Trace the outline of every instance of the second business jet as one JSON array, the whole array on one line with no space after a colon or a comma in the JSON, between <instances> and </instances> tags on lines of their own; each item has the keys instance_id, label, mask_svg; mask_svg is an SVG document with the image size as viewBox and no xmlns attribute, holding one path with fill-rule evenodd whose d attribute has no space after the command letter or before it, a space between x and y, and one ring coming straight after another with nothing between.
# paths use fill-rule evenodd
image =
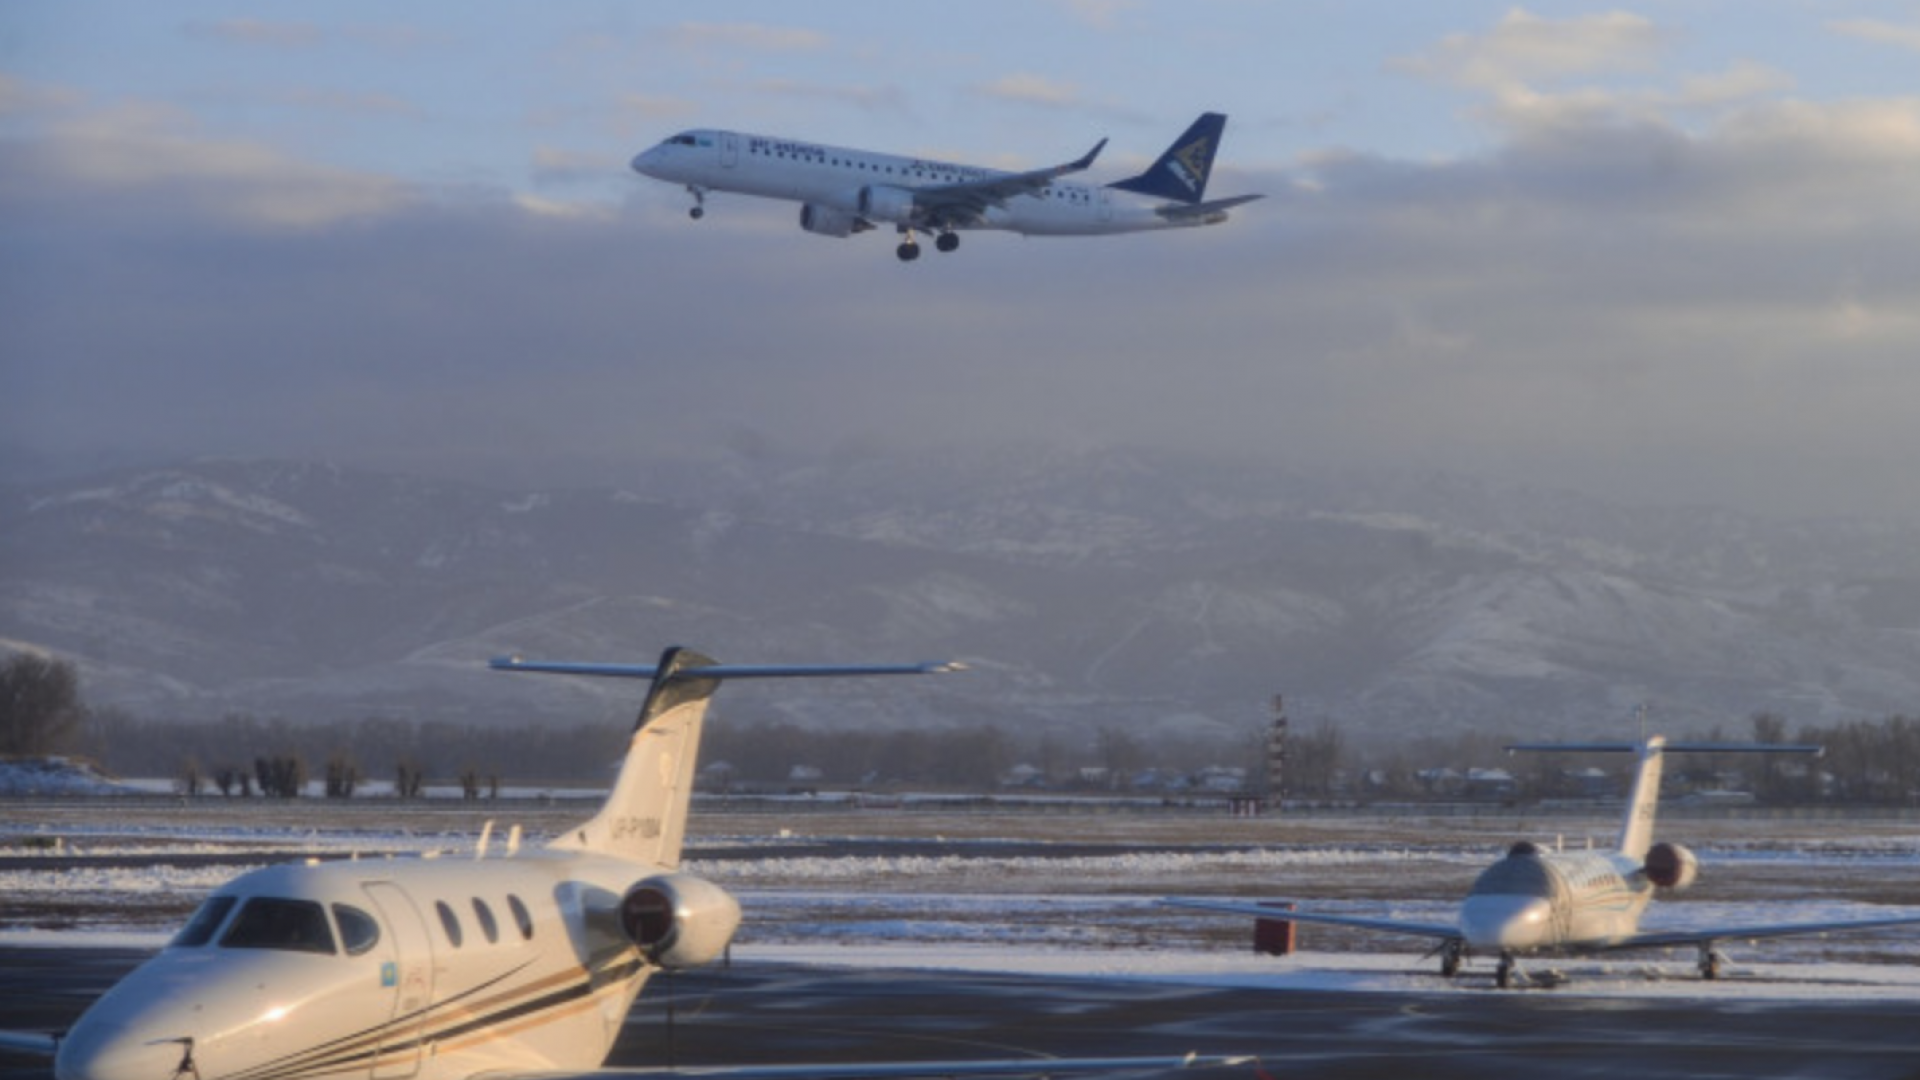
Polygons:
<instances>
[{"instance_id":1,"label":"second business jet","mask_svg":"<svg viewBox=\"0 0 1920 1080\"><path fill-rule=\"evenodd\" d=\"M1089 169L1106 142L1104 138L1082 157L1059 165L1025 172L1010 172L722 130L700 129L678 133L632 159L632 168L642 175L683 185L696 201L690 216L701 219L709 192L729 192L800 202L799 224L809 233L842 238L891 223L903 238L895 252L902 262L919 257L918 230L934 233L936 249L948 253L958 248L960 229L998 229L1029 235L1080 236L1217 224L1227 219L1229 209L1261 197L1255 194L1208 201L1204 193L1227 117L1206 112L1143 173L1103 186L1063 182L1063 177Z\"/></svg>"}]
</instances>

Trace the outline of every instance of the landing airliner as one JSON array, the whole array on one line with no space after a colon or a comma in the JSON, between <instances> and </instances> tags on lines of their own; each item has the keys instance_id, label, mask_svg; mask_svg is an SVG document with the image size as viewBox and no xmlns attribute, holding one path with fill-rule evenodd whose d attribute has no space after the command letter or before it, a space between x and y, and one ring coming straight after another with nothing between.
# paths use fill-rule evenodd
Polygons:
<instances>
[{"instance_id":1,"label":"landing airliner","mask_svg":"<svg viewBox=\"0 0 1920 1080\"><path fill-rule=\"evenodd\" d=\"M701 129L678 133L633 158L631 168L646 176L683 185L696 201L689 215L699 220L710 192L728 192L800 202L799 223L809 233L842 238L890 223L904 238L895 251L901 261L911 261L921 254L915 231L934 232L938 251L956 250L961 229L1000 229L1028 235L1081 236L1217 224L1227 219L1229 209L1261 197L1249 194L1207 202L1205 191L1226 118L1222 113L1205 113L1143 173L1102 187L1062 182L1061 178L1088 169L1107 142L1103 139L1080 159L1028 172L1009 172L721 130ZM1115 191L1147 197L1151 204L1115 197Z\"/></svg>"},{"instance_id":2,"label":"landing airliner","mask_svg":"<svg viewBox=\"0 0 1920 1080\"><path fill-rule=\"evenodd\" d=\"M517 831L499 854L482 847L476 858L333 861L270 867L241 875L211 893L169 945L101 997L64 1037L12 1037L7 1046L52 1054L58 1080L318 1080L326 1078L453 1080L598 1076L633 1001L652 974L705 964L726 950L742 917L738 902L720 886L682 870L680 854L709 696L722 681L747 678L916 674L955 670L957 665L814 667L720 665L691 650L669 649L654 667L495 660L496 670L647 679L652 682L612 790L598 814L535 851L519 851ZM834 1066L703 1068L676 1075L752 1080L773 1078L1018 1076L1222 1064L1219 1058L1019 1060ZM673 1076L672 1070L622 1070L617 1074Z\"/></svg>"},{"instance_id":3,"label":"landing airliner","mask_svg":"<svg viewBox=\"0 0 1920 1080\"><path fill-rule=\"evenodd\" d=\"M1525 840L1513 845L1504 858L1482 871L1460 907L1455 925L1430 924L1199 898L1167 899L1169 906L1274 920L1345 926L1427 938L1438 943L1442 975L1453 977L1470 954L1497 955L1496 982L1502 989L1510 986L1518 957L1530 954L1581 954L1688 945L1698 948L1698 971L1705 980L1718 978L1724 958L1717 948L1720 941L1853 931L1920 923L1920 916L1784 924L1732 925L1685 931L1641 931L1638 923L1657 889L1684 890L1696 881L1699 863L1693 852L1677 843L1651 842L1664 756L1672 752L1758 752L1819 754L1819 747L1740 744L1672 744L1657 735L1641 743L1519 744L1508 751L1635 752L1640 759L1615 851L1549 852Z\"/></svg>"}]
</instances>

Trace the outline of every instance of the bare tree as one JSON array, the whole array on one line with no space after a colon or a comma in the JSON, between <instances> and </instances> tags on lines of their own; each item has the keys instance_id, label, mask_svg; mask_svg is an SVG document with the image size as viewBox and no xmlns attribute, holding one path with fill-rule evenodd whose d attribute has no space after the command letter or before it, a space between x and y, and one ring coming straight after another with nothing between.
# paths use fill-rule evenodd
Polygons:
<instances>
[{"instance_id":1,"label":"bare tree","mask_svg":"<svg viewBox=\"0 0 1920 1080\"><path fill-rule=\"evenodd\" d=\"M54 753L64 748L79 726L83 713L79 699L77 674L72 663L29 654L17 654L0 666L0 754L33 756Z\"/></svg>"}]
</instances>

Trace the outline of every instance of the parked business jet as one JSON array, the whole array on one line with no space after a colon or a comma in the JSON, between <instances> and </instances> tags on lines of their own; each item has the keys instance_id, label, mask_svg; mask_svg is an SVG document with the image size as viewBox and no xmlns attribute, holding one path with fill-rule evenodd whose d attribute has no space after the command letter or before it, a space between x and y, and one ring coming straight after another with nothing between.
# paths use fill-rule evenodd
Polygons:
<instances>
[{"instance_id":1,"label":"parked business jet","mask_svg":"<svg viewBox=\"0 0 1920 1080\"><path fill-rule=\"evenodd\" d=\"M799 223L809 233L842 238L891 223L904 238L895 251L903 262L920 256L916 231L934 232L938 251L956 250L961 229L999 229L1030 235L1081 236L1217 224L1227 219L1229 209L1261 197L1253 194L1206 202L1204 194L1226 119L1225 114L1205 113L1142 174L1103 187L1061 182L1062 177L1088 169L1106 143L1104 139L1081 157L1061 165L1024 172L1009 172L721 130L701 129L678 133L632 159L631 168L646 176L683 185L696 201L690 216L701 219L709 192L728 192L800 202ZM1158 200L1150 206L1113 197L1116 190Z\"/></svg>"},{"instance_id":2,"label":"parked business jet","mask_svg":"<svg viewBox=\"0 0 1920 1080\"><path fill-rule=\"evenodd\" d=\"M650 679L651 685L610 794L598 814L537 850L519 852L516 834L501 852L458 858L308 862L247 872L214 891L164 950L128 975L84 1013L65 1038L6 1044L51 1053L59 1080L318 1080L324 1078L453 1080L596 1076L648 976L706 963L725 951L741 919L740 906L723 888L681 869L681 849L709 696L722 681L747 678L913 674L953 670L954 666L759 667L719 665L692 650L670 649L655 667L495 660L496 670ZM1011 1076L1224 1063L1198 1059L1014 1061L691 1070L685 1074L741 1080L775 1077Z\"/></svg>"},{"instance_id":3,"label":"parked business jet","mask_svg":"<svg viewBox=\"0 0 1920 1080\"><path fill-rule=\"evenodd\" d=\"M1717 979L1724 959L1716 947L1720 941L1853 931L1920 923L1920 916L1784 924L1732 925L1685 931L1641 931L1638 923L1657 889L1681 890L1690 886L1698 875L1698 858L1688 849L1672 842L1651 842L1664 755L1680 751L1727 752L1820 753L1819 747L1736 744L1671 744L1658 735L1638 744L1521 744L1508 751L1636 752L1639 761L1616 851L1548 852L1526 840L1514 844L1505 857L1481 873L1461 905L1454 925L1429 924L1199 898L1165 899L1169 906L1272 920L1337 925L1422 937L1438 942L1442 975L1453 977L1469 954L1498 955L1496 981L1502 989L1510 985L1518 956L1534 954L1579 954L1689 945L1698 948L1698 970L1704 979Z\"/></svg>"}]
</instances>

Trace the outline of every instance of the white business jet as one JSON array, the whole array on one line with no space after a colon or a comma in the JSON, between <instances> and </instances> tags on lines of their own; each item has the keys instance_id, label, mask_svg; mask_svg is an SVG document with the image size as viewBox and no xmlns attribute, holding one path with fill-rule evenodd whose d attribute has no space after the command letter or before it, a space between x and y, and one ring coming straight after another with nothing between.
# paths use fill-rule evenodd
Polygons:
<instances>
[{"instance_id":1,"label":"white business jet","mask_svg":"<svg viewBox=\"0 0 1920 1080\"><path fill-rule=\"evenodd\" d=\"M956 666L757 667L720 665L691 650L671 649L655 667L495 660L497 670L650 679L652 684L610 794L598 814L537 850L518 851L517 834L500 851L467 858L332 861L270 867L241 875L212 893L168 946L101 997L63 1038L8 1039L9 1048L51 1052L59 1080L318 1080L324 1078L451 1080L597 1076L635 998L651 974L705 964L725 951L741 919L739 904L722 887L681 870L681 848L709 696L722 681L746 678L915 674L953 670ZM681 1074L747 1080L772 1077L1010 1076L1224 1063L1197 1059L961 1062L780 1068L705 1068ZM622 1070L621 1075L676 1075L670 1071Z\"/></svg>"},{"instance_id":2,"label":"white business jet","mask_svg":"<svg viewBox=\"0 0 1920 1080\"><path fill-rule=\"evenodd\" d=\"M728 192L800 202L799 223L809 233L842 238L891 223L904 238L895 251L903 262L920 256L916 231L934 232L938 251L956 250L961 229L1000 229L1029 235L1082 236L1217 224L1227 219L1229 209L1261 197L1250 194L1207 202L1203 196L1227 117L1206 112L1142 174L1104 186L1064 183L1062 177L1088 169L1106 143L1104 139L1084 156L1061 165L1024 172L1009 172L721 130L701 129L678 133L632 159L631 168L646 176L683 185L697 202L689 214L699 220L710 192ZM1148 197L1152 204L1114 197L1115 191Z\"/></svg>"},{"instance_id":3,"label":"white business jet","mask_svg":"<svg viewBox=\"0 0 1920 1080\"><path fill-rule=\"evenodd\" d=\"M1533 954L1582 954L1690 945L1698 948L1698 970L1704 979L1717 979L1724 959L1716 947L1720 941L1853 931L1920 923L1920 916L1784 924L1732 925L1681 931L1642 931L1638 923L1657 889L1684 890L1696 880L1699 863L1693 852L1677 843L1651 842L1664 756L1679 751L1727 752L1820 753L1819 747L1736 744L1672 744L1657 735L1642 743L1525 744L1508 747L1509 751L1636 752L1639 763L1616 851L1550 852L1523 840L1478 876L1451 926L1199 898L1167 899L1165 905L1286 922L1329 924L1422 937L1438 942L1442 975L1453 977L1469 954L1498 955L1496 982L1502 989L1510 985L1518 956Z\"/></svg>"}]
</instances>

